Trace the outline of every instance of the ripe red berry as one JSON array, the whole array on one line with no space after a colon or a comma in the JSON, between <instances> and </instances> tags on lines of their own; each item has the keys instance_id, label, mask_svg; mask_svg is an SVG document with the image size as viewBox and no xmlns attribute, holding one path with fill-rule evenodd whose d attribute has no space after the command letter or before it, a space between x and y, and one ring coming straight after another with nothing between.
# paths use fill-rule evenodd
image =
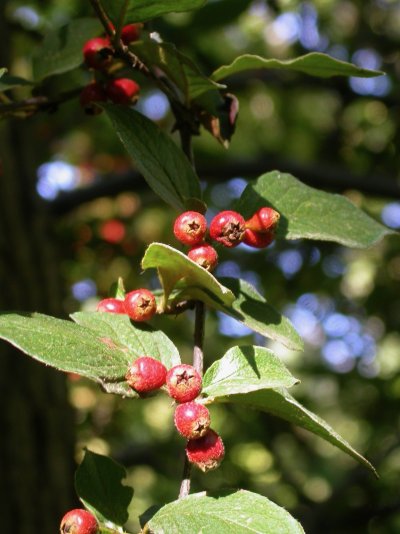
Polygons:
<instances>
[{"instance_id":1,"label":"ripe red berry","mask_svg":"<svg viewBox=\"0 0 400 534\"><path fill-rule=\"evenodd\" d=\"M210 237L225 246L230 248L239 245L243 238L245 227L245 220L240 214L234 211L227 210L219 213L213 218L210 224Z\"/></svg>"},{"instance_id":2,"label":"ripe red berry","mask_svg":"<svg viewBox=\"0 0 400 534\"><path fill-rule=\"evenodd\" d=\"M177 429L180 434L188 439L196 439L202 437L207 431L211 423L209 410L203 405L196 402L185 402L187 403L180 404L176 407L174 415L174 422Z\"/></svg>"},{"instance_id":3,"label":"ripe red berry","mask_svg":"<svg viewBox=\"0 0 400 534\"><path fill-rule=\"evenodd\" d=\"M255 248L264 248L271 244L274 239L275 235L273 230L269 230L268 232L262 233L253 231L249 229L246 229L243 238L243 242L248 245Z\"/></svg>"},{"instance_id":4,"label":"ripe red berry","mask_svg":"<svg viewBox=\"0 0 400 534\"><path fill-rule=\"evenodd\" d=\"M100 312L104 312L122 314L126 314L124 303L124 301L119 299L113 298L107 298L100 301L97 306L96 310Z\"/></svg>"},{"instance_id":5,"label":"ripe red berry","mask_svg":"<svg viewBox=\"0 0 400 534\"><path fill-rule=\"evenodd\" d=\"M101 113L102 109L96 105L96 101L97 102L107 101L107 96L102 85L97 82L93 82L84 87L80 95L80 105L84 108L86 113L93 115Z\"/></svg>"},{"instance_id":6,"label":"ripe red berry","mask_svg":"<svg viewBox=\"0 0 400 534\"><path fill-rule=\"evenodd\" d=\"M93 515L89 512L83 509L73 509L66 514L63 518L60 525L60 534L98 534L99 528L97 521Z\"/></svg>"},{"instance_id":7,"label":"ripe red berry","mask_svg":"<svg viewBox=\"0 0 400 534\"><path fill-rule=\"evenodd\" d=\"M207 228L207 222L205 218L201 213L194 211L187 211L180 214L175 220L173 229L175 237L182 243L189 246L193 246L201 244L204 240Z\"/></svg>"},{"instance_id":8,"label":"ripe red berry","mask_svg":"<svg viewBox=\"0 0 400 534\"><path fill-rule=\"evenodd\" d=\"M198 264L202 267L209 271L213 271L218 263L218 256L216 250L212 246L207 244L203 244L195 247L188 251L188 256L190 259Z\"/></svg>"},{"instance_id":9,"label":"ripe red berry","mask_svg":"<svg viewBox=\"0 0 400 534\"><path fill-rule=\"evenodd\" d=\"M157 307L155 297L152 292L144 288L142 288L130 292L126 294L124 302L125 311L132 320L140 322L150 320L156 312Z\"/></svg>"},{"instance_id":10,"label":"ripe red berry","mask_svg":"<svg viewBox=\"0 0 400 534\"><path fill-rule=\"evenodd\" d=\"M121 39L125 45L127 45L132 42L138 40L140 33L141 25L139 24L128 24L123 27L121 31Z\"/></svg>"},{"instance_id":11,"label":"ripe red berry","mask_svg":"<svg viewBox=\"0 0 400 534\"><path fill-rule=\"evenodd\" d=\"M106 86L105 90L108 97L111 101L117 104L128 105L135 101L140 90L139 85L135 81L128 78L117 78L109 81Z\"/></svg>"},{"instance_id":12,"label":"ripe red berry","mask_svg":"<svg viewBox=\"0 0 400 534\"><path fill-rule=\"evenodd\" d=\"M94 69L102 69L106 67L111 63L113 54L113 50L110 42L108 38L100 38L93 38L89 40L84 44L83 48L83 52L84 60L87 66Z\"/></svg>"},{"instance_id":13,"label":"ripe red berry","mask_svg":"<svg viewBox=\"0 0 400 534\"><path fill-rule=\"evenodd\" d=\"M269 231L271 229L275 228L279 220L280 216L279 212L270 207L262 207L254 213L252 217L246 221L246 228L256 232L264 233Z\"/></svg>"},{"instance_id":14,"label":"ripe red berry","mask_svg":"<svg viewBox=\"0 0 400 534\"><path fill-rule=\"evenodd\" d=\"M189 461L205 472L217 468L223 460L225 452L223 442L220 436L216 432L211 429L209 429L205 435L198 439L192 439L188 441L186 448L186 454Z\"/></svg>"},{"instance_id":15,"label":"ripe red berry","mask_svg":"<svg viewBox=\"0 0 400 534\"><path fill-rule=\"evenodd\" d=\"M136 359L129 368L125 377L129 385L137 391L142 393L152 391L157 389L164 385L166 380L167 369L160 361L148 356L144 356Z\"/></svg>"},{"instance_id":16,"label":"ripe red berry","mask_svg":"<svg viewBox=\"0 0 400 534\"><path fill-rule=\"evenodd\" d=\"M200 393L202 386L202 379L200 375L193 366L185 364L181 364L171 368L168 372L166 378L166 383L169 395L177 401L177 402L182 403L188 402L194 400Z\"/></svg>"}]
</instances>

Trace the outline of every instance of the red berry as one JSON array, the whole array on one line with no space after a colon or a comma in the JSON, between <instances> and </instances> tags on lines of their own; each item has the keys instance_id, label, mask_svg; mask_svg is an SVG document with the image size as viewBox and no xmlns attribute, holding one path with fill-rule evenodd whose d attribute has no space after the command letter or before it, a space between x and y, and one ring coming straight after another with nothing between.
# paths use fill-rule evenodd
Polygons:
<instances>
[{"instance_id":1,"label":"red berry","mask_svg":"<svg viewBox=\"0 0 400 534\"><path fill-rule=\"evenodd\" d=\"M138 40L140 33L141 25L139 24L128 24L123 27L121 31L121 39L125 45L127 45L132 42Z\"/></svg>"},{"instance_id":2,"label":"red berry","mask_svg":"<svg viewBox=\"0 0 400 534\"><path fill-rule=\"evenodd\" d=\"M136 99L140 89L139 85L134 81L128 78L117 78L109 81L106 86L106 93L111 101L117 104L128 105L132 103Z\"/></svg>"},{"instance_id":3,"label":"red berry","mask_svg":"<svg viewBox=\"0 0 400 534\"><path fill-rule=\"evenodd\" d=\"M218 263L218 256L216 250L211 246L207 244L203 244L205 245L200 245L193 248L188 252L188 257L202 267L209 271L213 271Z\"/></svg>"},{"instance_id":4,"label":"red berry","mask_svg":"<svg viewBox=\"0 0 400 534\"><path fill-rule=\"evenodd\" d=\"M273 230L269 230L268 232L262 233L253 231L249 229L246 229L243 238L243 242L248 245L255 248L264 248L271 244L274 239L275 235Z\"/></svg>"},{"instance_id":5,"label":"red berry","mask_svg":"<svg viewBox=\"0 0 400 534\"><path fill-rule=\"evenodd\" d=\"M239 245L243 238L245 227L245 220L238 212L226 210L219 213L213 218L210 224L210 237L225 246L230 248Z\"/></svg>"},{"instance_id":6,"label":"red berry","mask_svg":"<svg viewBox=\"0 0 400 534\"><path fill-rule=\"evenodd\" d=\"M188 402L186 403L180 404L176 407L174 415L174 423L179 433L183 436L189 439L196 439L202 437L207 431L211 423L209 410L204 405L194 402Z\"/></svg>"},{"instance_id":7,"label":"red berry","mask_svg":"<svg viewBox=\"0 0 400 534\"><path fill-rule=\"evenodd\" d=\"M155 297L152 292L144 288L142 288L130 292L126 294L124 302L125 309L125 313L127 313L132 320L140 322L150 320L156 312L157 307Z\"/></svg>"},{"instance_id":8,"label":"red berry","mask_svg":"<svg viewBox=\"0 0 400 534\"><path fill-rule=\"evenodd\" d=\"M126 312L123 299L121 300L114 298L107 298L100 301L97 306L96 310L100 312L104 312L121 314L125 314Z\"/></svg>"},{"instance_id":9,"label":"red berry","mask_svg":"<svg viewBox=\"0 0 400 534\"><path fill-rule=\"evenodd\" d=\"M209 429L205 435L198 439L192 439L187 443L186 450L186 454L189 461L205 472L217 468L220 464L224 457L225 451L223 442L220 436L216 432L211 429Z\"/></svg>"},{"instance_id":10,"label":"red berry","mask_svg":"<svg viewBox=\"0 0 400 534\"><path fill-rule=\"evenodd\" d=\"M111 44L108 38L102 38L93 38L89 40L84 44L83 48L83 52L84 60L87 66L94 69L102 69L106 67L110 64L112 60L113 52Z\"/></svg>"},{"instance_id":11,"label":"red berry","mask_svg":"<svg viewBox=\"0 0 400 534\"><path fill-rule=\"evenodd\" d=\"M85 109L85 112L92 115L101 113L102 109L96 105L96 101L97 102L107 101L107 96L102 85L97 82L93 82L84 87L80 95L80 102L81 106Z\"/></svg>"},{"instance_id":12,"label":"red berry","mask_svg":"<svg viewBox=\"0 0 400 534\"><path fill-rule=\"evenodd\" d=\"M262 207L254 213L252 217L246 221L246 228L256 232L264 233L269 231L271 229L275 228L279 220L280 215L277 211L272 208L268 207Z\"/></svg>"},{"instance_id":13,"label":"red berry","mask_svg":"<svg viewBox=\"0 0 400 534\"><path fill-rule=\"evenodd\" d=\"M63 518L60 525L60 534L97 534L99 530L97 521L93 515L89 512L83 509L75 509L68 512Z\"/></svg>"},{"instance_id":14,"label":"red berry","mask_svg":"<svg viewBox=\"0 0 400 534\"><path fill-rule=\"evenodd\" d=\"M180 403L185 403L194 400L200 393L202 386L202 379L200 375L193 366L185 364L181 364L171 368L168 372L166 378L166 383L169 395Z\"/></svg>"},{"instance_id":15,"label":"red berry","mask_svg":"<svg viewBox=\"0 0 400 534\"><path fill-rule=\"evenodd\" d=\"M142 393L152 391L157 389L164 385L166 380L167 369L160 361L148 356L144 356L136 359L129 368L126 377L128 384L137 391Z\"/></svg>"},{"instance_id":16,"label":"red berry","mask_svg":"<svg viewBox=\"0 0 400 534\"><path fill-rule=\"evenodd\" d=\"M180 214L175 220L173 229L175 237L182 243L189 246L193 246L201 244L204 240L207 228L207 222L205 218L201 213L194 211L187 211Z\"/></svg>"}]
</instances>

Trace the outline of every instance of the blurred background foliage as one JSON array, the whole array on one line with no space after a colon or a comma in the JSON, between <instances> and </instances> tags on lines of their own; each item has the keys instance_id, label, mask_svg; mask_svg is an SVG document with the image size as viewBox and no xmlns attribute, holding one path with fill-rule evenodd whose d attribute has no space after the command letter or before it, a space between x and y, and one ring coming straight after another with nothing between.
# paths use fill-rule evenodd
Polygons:
<instances>
[{"instance_id":1,"label":"blurred background foliage","mask_svg":"<svg viewBox=\"0 0 400 534\"><path fill-rule=\"evenodd\" d=\"M228 454L220 469L206 475L194 473L193 492L238 486L261 493L288 509L310 533L400 533L400 416L400 241L392 236L369 250L358 251L318 242L280 242L260 252L241 246L234 250L221 250L217 275L241 276L255 285L273 305L291 319L306 342L305 353L294 353L255 335L225 315L208 314L205 347L207 364L220 357L231 345L248 343L265 344L275 350L301 382L293 394L307 407L324 418L376 466L381 478L377 480L343 453L310 434L264 414L230 406L212 406L213 427L222 434ZM320 79L277 71L245 73L228 79L229 90L240 99L240 117L228 152L205 131L195 141L196 161L211 214L231 207L249 179L274 168L290 172L315 187L343 193L364 210L394 229L400 229L399 143L400 4L394 0L320 0L313 2L290 0L211 0L201 11L167 16L149 23L145 29L158 32L192 57L206 74L240 54L251 53L284 59L317 50L366 67L386 71L386 76L368 79ZM76 100L63 105L56 113L29 118L35 136L31 139L42 162L37 171L37 194L52 214L54 235L61 248L60 269L64 285L64 314L81 309L92 310L120 275L129 289L158 286L154 273L141 273L140 261L147 244L157 240L180 248L171 231L175 213L158 199L136 173L105 116L87 117ZM133 513L140 514L153 504L176 499L183 456L183 442L172 427L173 410L167 396L159 395L144 401L126 401L103 393L86 380L70 376L68 393L76 415L77 435L76 458L79 462L83 447L110 455L127 466L129 482L134 486ZM89 3L72 0L26 2L8 1L6 14L13 38L10 74L31 78L31 54L46 30L76 17L92 15ZM169 132L174 124L167 98L145 80L133 74L143 88L137 108ZM155 319L155 326L165 329L188 362L191 355L191 315ZM44 90L50 95L87 83L91 76L84 68L46 80ZM22 98L28 94L26 88L14 90L14 96Z\"/></svg>"}]
</instances>

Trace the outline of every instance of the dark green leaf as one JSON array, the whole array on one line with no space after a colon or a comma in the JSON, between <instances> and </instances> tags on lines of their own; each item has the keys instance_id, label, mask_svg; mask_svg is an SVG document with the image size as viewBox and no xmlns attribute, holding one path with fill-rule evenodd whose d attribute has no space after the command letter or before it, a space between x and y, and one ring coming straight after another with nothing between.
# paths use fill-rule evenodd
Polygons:
<instances>
[{"instance_id":1,"label":"dark green leaf","mask_svg":"<svg viewBox=\"0 0 400 534\"><path fill-rule=\"evenodd\" d=\"M106 105L105 108L115 130L134 162L136 167L142 174L152 189L165 201L178 210L185 211L187 198L201 198L201 191L198 178L184 153L158 126L141 114L132 109L121 106Z\"/></svg>"},{"instance_id":2,"label":"dark green leaf","mask_svg":"<svg viewBox=\"0 0 400 534\"><path fill-rule=\"evenodd\" d=\"M223 26L236 22L241 13L246 10L253 0L235 0L233 3L232 0L219 0L216 2L208 2L202 9L195 12L192 19L191 24L190 31L203 34L212 30L219 29Z\"/></svg>"},{"instance_id":3,"label":"dark green leaf","mask_svg":"<svg viewBox=\"0 0 400 534\"><path fill-rule=\"evenodd\" d=\"M147 525L149 530L153 534L280 534L304 534L302 527L286 510L273 503L263 496L243 490L232 492L226 492L217 496L208 496L203 493L195 494L168 504L156 513Z\"/></svg>"},{"instance_id":4,"label":"dark green leaf","mask_svg":"<svg viewBox=\"0 0 400 534\"><path fill-rule=\"evenodd\" d=\"M222 304L228 305L234 300L234 296L230 290L221 285L213 275L188 258L185 254L167 245L159 243L152 243L147 249L142 261L142 269L156 268L163 286L166 300L179 281L181 281L181 287L186 288L189 296L192 287L205 288L211 294L214 299Z\"/></svg>"},{"instance_id":5,"label":"dark green leaf","mask_svg":"<svg viewBox=\"0 0 400 534\"><path fill-rule=\"evenodd\" d=\"M304 407L291 396L284 388L257 391L241 395L234 395L217 399L221 402L231 402L268 412L289 422L304 428L317 435L348 454L371 471L376 475L376 471L369 461L360 454L344 439L336 432L322 419Z\"/></svg>"},{"instance_id":6,"label":"dark green leaf","mask_svg":"<svg viewBox=\"0 0 400 534\"><path fill-rule=\"evenodd\" d=\"M7 68L0 68L0 78L1 78L5 75L8 70Z\"/></svg>"},{"instance_id":7,"label":"dark green leaf","mask_svg":"<svg viewBox=\"0 0 400 534\"><path fill-rule=\"evenodd\" d=\"M207 370L204 376L202 393L208 397L216 398L222 396L231 395L264 389L283 387L290 387L299 382L296 378L295 379L275 354L266 348L254 346L241 346L231 348L221 359L214 362Z\"/></svg>"},{"instance_id":8,"label":"dark green leaf","mask_svg":"<svg viewBox=\"0 0 400 534\"><path fill-rule=\"evenodd\" d=\"M78 495L83 503L96 517L101 522L109 521L115 526L122 526L128 519L128 508L133 496L133 489L120 483L126 476L126 472L123 466L106 456L100 455L86 449L84 458L77 470L75 476L75 488Z\"/></svg>"},{"instance_id":9,"label":"dark green leaf","mask_svg":"<svg viewBox=\"0 0 400 534\"><path fill-rule=\"evenodd\" d=\"M194 103L201 109L201 113L199 114L199 118L203 126L226 148L228 148L230 140L235 130L239 107L238 99L233 95L228 93L223 94L217 91L208 91L199 96Z\"/></svg>"},{"instance_id":10,"label":"dark green leaf","mask_svg":"<svg viewBox=\"0 0 400 534\"><path fill-rule=\"evenodd\" d=\"M114 22L117 23L123 6L127 4L125 15L125 22L143 22L168 13L175 12L182 12L197 9L203 6L207 0L129 0L126 2L123 0L103 0L102 3L107 13Z\"/></svg>"},{"instance_id":11,"label":"dark green leaf","mask_svg":"<svg viewBox=\"0 0 400 534\"><path fill-rule=\"evenodd\" d=\"M82 48L87 40L98 35L101 31L101 25L97 18L82 18L73 20L69 24L57 29L51 31L46 35L42 44L39 48L35 50L33 58L33 75L35 80L39 81L49 76L66 72L75 68L82 64L83 59L82 52Z\"/></svg>"},{"instance_id":12,"label":"dark green leaf","mask_svg":"<svg viewBox=\"0 0 400 534\"><path fill-rule=\"evenodd\" d=\"M16 87L25 86L30 86L34 83L20 77L8 75L3 73L3 75L0 75L0 92L3 92L12 89ZM6 69L2 70L6 71Z\"/></svg>"},{"instance_id":13,"label":"dark green leaf","mask_svg":"<svg viewBox=\"0 0 400 534\"><path fill-rule=\"evenodd\" d=\"M267 59L256 55L246 54L238 57L229 65L225 65L218 68L211 76L216 82L228 76L249 70L262 69L274 69L294 71L305 73L309 75L326 78L336 76L374 77L384 74L383 72L365 69L344 61L339 60L322 53L312 52L294 59L289 60Z\"/></svg>"},{"instance_id":14,"label":"dark green leaf","mask_svg":"<svg viewBox=\"0 0 400 534\"><path fill-rule=\"evenodd\" d=\"M344 196L325 192L315 189L304 184L291 175L273 171L263 175L247 186L238 202L237 208L245 217L249 216L262 206L271 206L278 211L281 215L277 230L277 238L294 239L303 238L336 242L351 247L361 248L371 246L386 235L395 233L377 222L355 206Z\"/></svg>"}]
</instances>

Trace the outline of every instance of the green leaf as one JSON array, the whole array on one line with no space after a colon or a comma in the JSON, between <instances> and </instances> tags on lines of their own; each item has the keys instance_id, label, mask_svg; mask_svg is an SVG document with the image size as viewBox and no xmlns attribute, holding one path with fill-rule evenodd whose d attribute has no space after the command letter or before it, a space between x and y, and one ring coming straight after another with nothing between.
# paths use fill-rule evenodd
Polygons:
<instances>
[{"instance_id":1,"label":"green leaf","mask_svg":"<svg viewBox=\"0 0 400 534\"><path fill-rule=\"evenodd\" d=\"M129 354L129 363L141 356L150 356L162 362L168 369L181 363L178 350L169 338L160 330L154 331L149 325L138 323L132 323L127 315L103 312L78 312L71 315L71 318L78 324L109 340L114 344L122 348L125 352Z\"/></svg>"},{"instance_id":2,"label":"green leaf","mask_svg":"<svg viewBox=\"0 0 400 534\"><path fill-rule=\"evenodd\" d=\"M164 200L179 211L187 210L186 203L189 198L201 198L201 190L198 178L184 153L158 126L141 114L132 109L128 109L123 106L105 105L106 112L109 117L116 132L134 162L136 167L146 180L151 188Z\"/></svg>"},{"instance_id":3,"label":"green leaf","mask_svg":"<svg viewBox=\"0 0 400 534\"><path fill-rule=\"evenodd\" d=\"M312 52L302 56L289 60L267 59L256 55L246 54L238 57L229 65L225 65L218 68L210 77L216 81L220 80L234 74L249 70L262 69L273 69L286 70L300 72L310 75L325 78L336 76L375 77L385 74L383 72L361 68L353 64L339 60L325 54L316 52Z\"/></svg>"},{"instance_id":4,"label":"green leaf","mask_svg":"<svg viewBox=\"0 0 400 534\"><path fill-rule=\"evenodd\" d=\"M363 248L373 245L386 235L395 233L376 221L352 204L348 199L341 195L333 194L315 189L304 184L291 175L273 171L263 175L246 187L236 207L245 217L249 216L262 206L271 206L282 214L277 229L277 238L294 239L302 238L327 241L333 241L349 247Z\"/></svg>"},{"instance_id":5,"label":"green leaf","mask_svg":"<svg viewBox=\"0 0 400 534\"><path fill-rule=\"evenodd\" d=\"M275 354L266 348L254 346L238 346L230 349L221 359L214 362L207 370L204 376L202 393L208 397L216 398L222 396L246 393L257 390L281 387L291 387L300 381L294 378L281 361Z\"/></svg>"},{"instance_id":6,"label":"green leaf","mask_svg":"<svg viewBox=\"0 0 400 534\"><path fill-rule=\"evenodd\" d=\"M109 293L109 297L111 298L115 298L119 300L124 300L126 293L125 287L124 286L124 282L122 277L119 277L117 282L113 283L111 287Z\"/></svg>"},{"instance_id":7,"label":"green leaf","mask_svg":"<svg viewBox=\"0 0 400 534\"><path fill-rule=\"evenodd\" d=\"M43 42L39 48L35 50L33 58L33 75L35 80L39 81L49 76L66 72L75 68L81 65L83 60L82 52L82 48L87 40L97 35L101 32L101 25L97 18L82 18L73 20L67 25L51 31L46 35Z\"/></svg>"},{"instance_id":8,"label":"green leaf","mask_svg":"<svg viewBox=\"0 0 400 534\"><path fill-rule=\"evenodd\" d=\"M133 496L133 489L120 483L127 476L124 467L108 457L86 450L84 458L77 470L75 474L75 489L80 499L83 503L96 517L101 522L111 522L115 526L122 526L128 519L128 508Z\"/></svg>"},{"instance_id":9,"label":"green leaf","mask_svg":"<svg viewBox=\"0 0 400 534\"><path fill-rule=\"evenodd\" d=\"M33 82L27 80L21 77L8 75L3 73L0 77L0 92L3 92L12 89L16 87L25 86L29 86L33 85ZM5 71L7 70L3 69ZM0 73L1 74L1 70Z\"/></svg>"},{"instance_id":10,"label":"green leaf","mask_svg":"<svg viewBox=\"0 0 400 534\"><path fill-rule=\"evenodd\" d=\"M159 243L152 243L147 249L142 261L142 269L157 268L158 272L164 291L166 300L179 281L181 282L180 287L186 288L189 296L192 287L196 287L205 288L218 303L229 305L234 300L234 296L230 290L219 283L213 275L188 258L185 254L167 245Z\"/></svg>"},{"instance_id":11,"label":"green leaf","mask_svg":"<svg viewBox=\"0 0 400 534\"><path fill-rule=\"evenodd\" d=\"M203 6L207 0L127 0L103 0L102 4L107 13L114 22L118 22L120 13L126 2L125 22L143 22L168 13L175 12L182 12L197 9Z\"/></svg>"},{"instance_id":12,"label":"green leaf","mask_svg":"<svg viewBox=\"0 0 400 534\"><path fill-rule=\"evenodd\" d=\"M314 433L351 456L360 463L370 470L377 476L376 471L369 461L360 454L327 423L322 419L312 412L308 410L297 401L283 388L275 389L263 390L247 393L249 394L227 396L223 398L218 398L218 402L228 402L235 403L268 412Z\"/></svg>"},{"instance_id":13,"label":"green leaf","mask_svg":"<svg viewBox=\"0 0 400 534\"><path fill-rule=\"evenodd\" d=\"M5 75L8 70L7 68L0 68L0 78L1 78Z\"/></svg>"},{"instance_id":14,"label":"green leaf","mask_svg":"<svg viewBox=\"0 0 400 534\"><path fill-rule=\"evenodd\" d=\"M226 492L218 496L206 495L202 493L194 494L166 505L154 515L147 525L149 531L153 534L234 534L304 534L302 527L286 510L273 503L263 496L244 490L239 490L235 492Z\"/></svg>"}]
</instances>

